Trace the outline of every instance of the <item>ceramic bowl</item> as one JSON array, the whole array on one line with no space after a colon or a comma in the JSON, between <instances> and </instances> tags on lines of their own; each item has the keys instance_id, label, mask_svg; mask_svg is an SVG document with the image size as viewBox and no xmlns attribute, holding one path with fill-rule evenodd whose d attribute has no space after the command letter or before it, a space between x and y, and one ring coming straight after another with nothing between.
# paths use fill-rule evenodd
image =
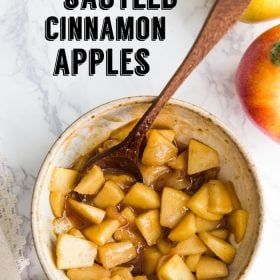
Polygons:
<instances>
[{"instance_id":1,"label":"ceramic bowl","mask_svg":"<svg viewBox=\"0 0 280 280\"><path fill-rule=\"evenodd\" d=\"M52 222L54 218L49 205L49 193L48 188L54 167L69 167L77 157L86 153L108 138L111 131L142 115L152 101L154 97L132 97L111 102L94 109L81 117L68 128L59 138L48 153L38 176L34 192L32 206L32 226L36 250L43 268L48 278L52 280L59 280L68 279L63 271L57 269L55 263L55 245L56 237L52 231ZM229 280L242 279L247 274L259 241L262 224L262 208L259 184L254 167L241 147L238 140L226 129L224 125L213 116L193 105L173 99L162 111L157 120L157 125L171 127L177 131L179 141L187 143L190 138L195 138L209 145L218 151L221 159L221 168L220 177L232 181L243 206L249 213L248 227L245 238L238 248L236 257L230 268Z\"/></svg>"}]
</instances>

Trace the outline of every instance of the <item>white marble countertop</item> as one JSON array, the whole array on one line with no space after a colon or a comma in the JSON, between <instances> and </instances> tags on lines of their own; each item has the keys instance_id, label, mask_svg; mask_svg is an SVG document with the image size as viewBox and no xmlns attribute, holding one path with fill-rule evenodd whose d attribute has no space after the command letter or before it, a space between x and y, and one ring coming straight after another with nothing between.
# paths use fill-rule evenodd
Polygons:
<instances>
[{"instance_id":1,"label":"white marble countertop","mask_svg":"<svg viewBox=\"0 0 280 280\"><path fill-rule=\"evenodd\" d=\"M163 11L167 18L167 39L163 42L136 42L122 43L118 42L84 43L47 42L44 38L44 19L51 15L84 15L93 13L85 11L64 11L62 1L52 0L0 0L0 82L1 86L0 97L1 106L0 115L0 155L5 158L5 164L13 176L13 192L18 196L17 214L22 216L23 221L22 232L26 237L25 256L29 258L31 263L22 274L22 279L45 279L34 250L30 225L30 209L32 192L37 172L48 150L60 133L80 115L105 102L128 96L158 94L181 61L190 47L213 1L201 0L191 1L179 0L176 8L172 11ZM280 147L260 132L248 119L243 112L236 94L234 83L235 72L242 54L251 41L270 26L276 25L277 21L256 25L238 24L197 69L178 91L175 97L198 105L220 118L236 135L250 155L257 168L262 183L265 214L265 223L262 242L255 261L247 279L255 280L268 278L275 279L279 269L277 254L280 250L280 216L279 212L280 194ZM88 77L86 71L75 77L53 77L52 74L56 51L60 47L70 48L74 46L87 48L95 46L103 48L112 47L119 50L122 46L145 47L151 51L150 60L151 70L146 77L106 77L102 66L96 77ZM114 8L109 14L114 16L121 12ZM150 15L160 15L161 12L149 11ZM139 11L127 13L140 15Z\"/></svg>"}]
</instances>

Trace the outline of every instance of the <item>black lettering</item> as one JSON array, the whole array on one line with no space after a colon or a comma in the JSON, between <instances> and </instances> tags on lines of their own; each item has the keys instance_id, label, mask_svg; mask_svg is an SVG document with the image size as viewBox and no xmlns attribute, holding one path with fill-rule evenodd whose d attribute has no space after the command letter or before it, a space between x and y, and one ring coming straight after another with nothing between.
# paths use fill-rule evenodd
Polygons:
<instances>
[{"instance_id":1,"label":"black lettering","mask_svg":"<svg viewBox=\"0 0 280 280\"><path fill-rule=\"evenodd\" d=\"M68 76L70 73L66 54L65 49L59 49L57 55L55 66L53 74L54 76L58 76L60 72L61 70L63 74L63 76Z\"/></svg>"},{"instance_id":2,"label":"black lettering","mask_svg":"<svg viewBox=\"0 0 280 280\"><path fill-rule=\"evenodd\" d=\"M57 17L51 16L52 17L48 17L45 22L45 36L46 40L51 41L53 41L58 38L58 32L53 32L52 34L51 30L51 26L53 25L57 25L58 23L59 22Z\"/></svg>"},{"instance_id":3,"label":"black lettering","mask_svg":"<svg viewBox=\"0 0 280 280\"><path fill-rule=\"evenodd\" d=\"M75 39L76 41L80 41L82 38L82 17L69 17L68 20L68 39L71 41Z\"/></svg>"},{"instance_id":4,"label":"black lettering","mask_svg":"<svg viewBox=\"0 0 280 280\"><path fill-rule=\"evenodd\" d=\"M61 17L60 20L60 40L62 41L66 40L66 17Z\"/></svg>"},{"instance_id":5,"label":"black lettering","mask_svg":"<svg viewBox=\"0 0 280 280\"><path fill-rule=\"evenodd\" d=\"M166 21L165 17L159 17L161 18L155 17L153 17L151 23L152 21L151 33L151 37L152 41L158 40L162 41L166 39Z\"/></svg>"},{"instance_id":6,"label":"black lettering","mask_svg":"<svg viewBox=\"0 0 280 280\"><path fill-rule=\"evenodd\" d=\"M92 76L96 74L96 68L99 64L103 62L104 58L104 52L100 49L91 49L89 52L90 61L89 66L89 75Z\"/></svg>"},{"instance_id":7,"label":"black lettering","mask_svg":"<svg viewBox=\"0 0 280 280\"><path fill-rule=\"evenodd\" d=\"M141 49L140 49L136 52L135 57L136 63L137 61L139 65L135 67L135 71L136 75L140 76L144 76L145 75L150 71L150 67L147 61L146 60L147 56L148 58L150 54L148 50L143 48Z\"/></svg>"},{"instance_id":8,"label":"black lettering","mask_svg":"<svg viewBox=\"0 0 280 280\"><path fill-rule=\"evenodd\" d=\"M64 7L68 10L72 10L76 8L79 4L79 0L65 0L64 3Z\"/></svg>"},{"instance_id":9,"label":"black lettering","mask_svg":"<svg viewBox=\"0 0 280 280\"><path fill-rule=\"evenodd\" d=\"M127 0L120 0L120 9L123 10L127 8Z\"/></svg>"},{"instance_id":10,"label":"black lettering","mask_svg":"<svg viewBox=\"0 0 280 280\"><path fill-rule=\"evenodd\" d=\"M84 40L86 41L90 40L90 39L94 41L98 39L98 18L96 17L90 18L92 17L85 17L84 22Z\"/></svg>"},{"instance_id":11,"label":"black lettering","mask_svg":"<svg viewBox=\"0 0 280 280\"><path fill-rule=\"evenodd\" d=\"M103 21L103 24L101 32L100 40L105 40L106 36L109 41L113 41L114 39L114 33L112 29L112 25L111 22L110 17L105 17Z\"/></svg>"},{"instance_id":12,"label":"black lettering","mask_svg":"<svg viewBox=\"0 0 280 280\"><path fill-rule=\"evenodd\" d=\"M106 52L106 75L109 76L116 76L118 74L118 70L113 69L113 51L112 49L108 49Z\"/></svg>"},{"instance_id":13,"label":"black lettering","mask_svg":"<svg viewBox=\"0 0 280 280\"><path fill-rule=\"evenodd\" d=\"M123 76L129 76L133 75L133 70L129 70L127 66L131 63L131 58L129 57L128 56L133 53L133 49L122 49L120 53L120 66L121 64L120 70L121 68L120 75Z\"/></svg>"},{"instance_id":14,"label":"black lettering","mask_svg":"<svg viewBox=\"0 0 280 280\"><path fill-rule=\"evenodd\" d=\"M79 70L78 70L80 65L81 65L85 62L87 58L87 54L85 50L81 49L73 49L72 52L72 72L71 70L72 76L76 76L77 75Z\"/></svg>"},{"instance_id":15,"label":"black lettering","mask_svg":"<svg viewBox=\"0 0 280 280\"><path fill-rule=\"evenodd\" d=\"M165 10L170 10L174 8L177 4L177 0L162 0L162 9Z\"/></svg>"},{"instance_id":16,"label":"black lettering","mask_svg":"<svg viewBox=\"0 0 280 280\"><path fill-rule=\"evenodd\" d=\"M145 17L139 17L137 21L136 28L137 29L136 36L139 41L143 41L149 38L149 26L150 22L149 18Z\"/></svg>"},{"instance_id":17,"label":"black lettering","mask_svg":"<svg viewBox=\"0 0 280 280\"><path fill-rule=\"evenodd\" d=\"M145 4L141 4L140 1L142 0L133 0L133 9L136 10L141 10L145 9Z\"/></svg>"},{"instance_id":18,"label":"black lettering","mask_svg":"<svg viewBox=\"0 0 280 280\"><path fill-rule=\"evenodd\" d=\"M101 9L106 10L107 10L113 7L114 3L114 0L99 0L99 5Z\"/></svg>"},{"instance_id":19,"label":"black lettering","mask_svg":"<svg viewBox=\"0 0 280 280\"><path fill-rule=\"evenodd\" d=\"M123 40L123 41L127 40L132 41L134 38L134 18L132 17L127 17L126 20L122 17L117 17L116 20L116 40L118 41Z\"/></svg>"},{"instance_id":20,"label":"black lettering","mask_svg":"<svg viewBox=\"0 0 280 280\"><path fill-rule=\"evenodd\" d=\"M148 0L147 9L150 10L155 10L160 9L160 4L156 4L155 5L154 0Z\"/></svg>"},{"instance_id":21,"label":"black lettering","mask_svg":"<svg viewBox=\"0 0 280 280\"><path fill-rule=\"evenodd\" d=\"M89 4L90 9L93 10L97 8L96 1L97 0L83 0L81 6L81 10L85 10Z\"/></svg>"}]
</instances>

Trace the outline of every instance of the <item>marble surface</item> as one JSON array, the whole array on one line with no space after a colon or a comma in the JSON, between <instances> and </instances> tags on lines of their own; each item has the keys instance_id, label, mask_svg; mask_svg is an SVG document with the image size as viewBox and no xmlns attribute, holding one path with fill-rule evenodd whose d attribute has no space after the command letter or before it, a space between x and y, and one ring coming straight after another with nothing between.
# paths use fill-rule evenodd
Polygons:
<instances>
[{"instance_id":1,"label":"marble surface","mask_svg":"<svg viewBox=\"0 0 280 280\"><path fill-rule=\"evenodd\" d=\"M174 11L154 11L144 12L150 15L166 14L167 20L167 39L163 42L134 42L122 43L118 42L86 43L47 42L44 38L44 20L49 15L92 15L91 11L64 11L62 1L52 0L0 0L0 82L1 86L0 97L1 106L0 113L0 154L5 157L5 164L13 176L13 191L17 196L18 201L17 210L24 222L22 232L26 237L25 255L30 259L30 265L22 274L22 279L45 279L33 246L30 222L30 209L32 192L37 173L48 150L60 133L70 124L82 114L102 103L126 96L147 95L159 93L185 55L196 35L213 2L212 0L180 1ZM250 155L257 168L262 183L265 214L265 223L261 245L253 266L248 276L252 280L264 279L269 275L272 280L278 275L278 260L275 255L280 249L280 217L279 212L280 190L280 174L279 169L280 147L260 132L248 119L243 112L236 94L234 83L235 72L242 54L251 41L265 30L279 21L256 25L249 25L238 23L235 27L188 79L178 91L175 97L198 105L220 118L236 135ZM106 77L102 66L95 77L88 77L84 66L82 73L75 77L53 77L52 74L56 51L59 47L72 48L75 46L87 48L97 46L103 48L112 47L117 50L125 46L146 47L152 52L149 59L151 66L151 72L145 77ZM122 12L122 15L139 15L144 13L137 11ZM109 15L116 16L121 12L114 8Z\"/></svg>"}]
</instances>

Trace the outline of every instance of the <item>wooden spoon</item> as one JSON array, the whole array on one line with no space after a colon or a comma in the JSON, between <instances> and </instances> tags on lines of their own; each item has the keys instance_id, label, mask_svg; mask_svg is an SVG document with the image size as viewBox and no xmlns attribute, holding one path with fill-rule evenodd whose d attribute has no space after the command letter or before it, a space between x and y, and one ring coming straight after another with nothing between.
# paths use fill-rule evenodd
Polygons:
<instances>
[{"instance_id":1,"label":"wooden spoon","mask_svg":"<svg viewBox=\"0 0 280 280\"><path fill-rule=\"evenodd\" d=\"M141 159L141 148L147 132L151 127L158 114L164 106L184 81L209 52L213 48L240 17L250 2L250 0L217 0L212 9L199 35L188 54L174 75L165 87L161 93L155 100L124 141L110 149L90 159L87 165L87 169L93 165L97 165L104 169L115 169L125 171L134 175L138 180L142 181L142 177L137 165Z\"/></svg>"}]
</instances>

